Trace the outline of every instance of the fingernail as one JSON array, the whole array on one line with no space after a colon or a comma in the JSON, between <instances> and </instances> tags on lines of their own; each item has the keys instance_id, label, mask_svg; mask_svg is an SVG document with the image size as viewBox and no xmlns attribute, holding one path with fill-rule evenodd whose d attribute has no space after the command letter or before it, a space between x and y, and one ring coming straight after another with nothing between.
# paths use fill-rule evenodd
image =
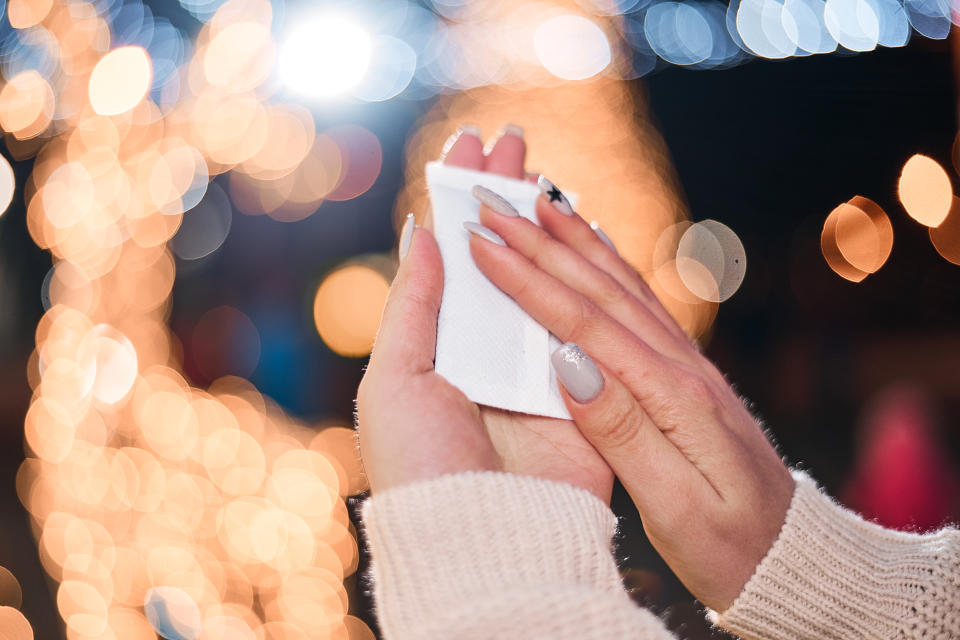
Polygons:
<instances>
[{"instance_id":1,"label":"fingernail","mask_svg":"<svg viewBox=\"0 0 960 640\"><path fill-rule=\"evenodd\" d=\"M472 189L472 195L483 204L492 210L502 215L516 218L519 214L515 207L503 197L489 189L479 185L475 185Z\"/></svg>"},{"instance_id":2,"label":"fingernail","mask_svg":"<svg viewBox=\"0 0 960 640\"><path fill-rule=\"evenodd\" d=\"M590 224L591 229L593 229L596 234L599 238L603 242L616 253L618 252L614 244L607 234L602 230L596 221L592 221Z\"/></svg>"},{"instance_id":3,"label":"fingernail","mask_svg":"<svg viewBox=\"0 0 960 640\"><path fill-rule=\"evenodd\" d=\"M551 357L552 363L558 378L571 397L579 403L588 403L598 396L603 387L603 377L590 357L585 354L579 346L574 343L569 342L564 344L554 351Z\"/></svg>"},{"instance_id":4,"label":"fingernail","mask_svg":"<svg viewBox=\"0 0 960 640\"><path fill-rule=\"evenodd\" d=\"M524 138L524 129L517 125L508 123L503 127L501 131L501 135L513 135L520 138Z\"/></svg>"},{"instance_id":5,"label":"fingernail","mask_svg":"<svg viewBox=\"0 0 960 640\"><path fill-rule=\"evenodd\" d=\"M477 223L466 221L463 225L465 229L471 233L500 246L506 246L505 241L497 234L490 229Z\"/></svg>"},{"instance_id":6,"label":"fingernail","mask_svg":"<svg viewBox=\"0 0 960 640\"><path fill-rule=\"evenodd\" d=\"M574 211L568 200L558 188L549 180L545 176L541 175L538 180L538 185L542 194L546 196L551 204L561 213L568 216L573 215Z\"/></svg>"},{"instance_id":7,"label":"fingernail","mask_svg":"<svg viewBox=\"0 0 960 640\"><path fill-rule=\"evenodd\" d=\"M463 125L458 127L457 131L448 138L444 144L442 151L442 156L445 156L452 148L462 135L470 135L478 138L479 139L481 135L481 131L478 127L471 125Z\"/></svg>"},{"instance_id":8,"label":"fingernail","mask_svg":"<svg viewBox=\"0 0 960 640\"><path fill-rule=\"evenodd\" d=\"M400 260L404 259L408 252L411 244L414 228L415 230L415 219L413 213L408 213L400 235L398 251Z\"/></svg>"}]
</instances>

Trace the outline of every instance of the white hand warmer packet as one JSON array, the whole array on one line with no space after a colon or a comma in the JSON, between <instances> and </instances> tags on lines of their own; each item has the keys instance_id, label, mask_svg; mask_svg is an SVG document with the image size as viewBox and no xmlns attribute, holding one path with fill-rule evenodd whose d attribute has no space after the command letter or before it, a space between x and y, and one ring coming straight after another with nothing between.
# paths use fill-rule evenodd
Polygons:
<instances>
[{"instance_id":1,"label":"white hand warmer packet","mask_svg":"<svg viewBox=\"0 0 960 640\"><path fill-rule=\"evenodd\" d=\"M444 288L438 322L435 369L476 403L524 413L559 418L570 418L561 396L549 356L561 343L487 279L474 263L469 248L469 232L462 227L465 221L478 222L479 202L470 194L474 184L487 187L508 200L522 216L536 222L535 203L540 191L536 184L512 178L432 162L426 165L426 175L433 215L434 231L444 264Z\"/></svg>"}]
</instances>

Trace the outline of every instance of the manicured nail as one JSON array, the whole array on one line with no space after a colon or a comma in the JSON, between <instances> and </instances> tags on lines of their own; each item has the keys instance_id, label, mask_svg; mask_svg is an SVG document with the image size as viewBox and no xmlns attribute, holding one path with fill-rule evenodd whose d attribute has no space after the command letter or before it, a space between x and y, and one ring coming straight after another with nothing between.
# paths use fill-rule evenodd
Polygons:
<instances>
[{"instance_id":1,"label":"manicured nail","mask_svg":"<svg viewBox=\"0 0 960 640\"><path fill-rule=\"evenodd\" d=\"M414 214L412 213L408 213L400 235L398 251L400 260L404 259L408 252L410 247L415 226L416 228Z\"/></svg>"},{"instance_id":2,"label":"manicured nail","mask_svg":"<svg viewBox=\"0 0 960 640\"><path fill-rule=\"evenodd\" d=\"M607 234L602 230L596 221L592 221L590 224L591 229L593 229L596 234L599 238L603 242L616 253L618 252L614 244Z\"/></svg>"},{"instance_id":3,"label":"manicured nail","mask_svg":"<svg viewBox=\"0 0 960 640\"><path fill-rule=\"evenodd\" d=\"M497 234L490 229L477 223L466 221L463 225L465 229L471 233L500 246L506 246L505 241Z\"/></svg>"},{"instance_id":4,"label":"manicured nail","mask_svg":"<svg viewBox=\"0 0 960 640\"><path fill-rule=\"evenodd\" d=\"M564 344L554 351L551 357L552 363L558 378L571 397L579 403L588 403L598 396L603 386L603 377L590 357L586 355L578 345L569 342Z\"/></svg>"},{"instance_id":5,"label":"manicured nail","mask_svg":"<svg viewBox=\"0 0 960 640\"><path fill-rule=\"evenodd\" d=\"M546 196L551 204L561 213L568 216L573 215L574 211L568 200L558 188L549 180L545 176L541 175L538 180L538 185L542 194Z\"/></svg>"},{"instance_id":6,"label":"manicured nail","mask_svg":"<svg viewBox=\"0 0 960 640\"><path fill-rule=\"evenodd\" d=\"M472 195L483 204L492 210L502 215L516 218L519 214L515 207L503 197L489 189L479 185L475 185L472 189Z\"/></svg>"},{"instance_id":7,"label":"manicured nail","mask_svg":"<svg viewBox=\"0 0 960 640\"><path fill-rule=\"evenodd\" d=\"M470 135L479 139L481 135L481 131L478 127L471 125L463 125L458 127L457 131L448 138L444 144L442 150L442 156L445 156L452 148L457 141L464 135Z\"/></svg>"},{"instance_id":8,"label":"manicured nail","mask_svg":"<svg viewBox=\"0 0 960 640\"><path fill-rule=\"evenodd\" d=\"M520 126L508 123L503 127L501 131L501 135L513 135L520 138L524 138L524 129Z\"/></svg>"}]
</instances>

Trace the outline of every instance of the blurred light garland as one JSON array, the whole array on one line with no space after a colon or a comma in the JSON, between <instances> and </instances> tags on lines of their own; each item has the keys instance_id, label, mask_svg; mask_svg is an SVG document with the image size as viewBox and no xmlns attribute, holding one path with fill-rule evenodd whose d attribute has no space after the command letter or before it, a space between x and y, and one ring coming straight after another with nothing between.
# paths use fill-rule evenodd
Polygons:
<instances>
[{"instance_id":1,"label":"blurred light garland","mask_svg":"<svg viewBox=\"0 0 960 640\"><path fill-rule=\"evenodd\" d=\"M52 253L55 263L44 283L44 313L27 373L34 395L24 423L27 457L17 473L17 493L30 514L44 568L57 584L56 603L70 639L215 639L372 638L369 628L348 613L348 589L358 563L358 550L344 499L366 487L351 428L330 426L317 431L297 423L240 377L219 378L206 391L189 385L179 371L180 346L166 325L176 268L171 250L186 261L215 252L229 232L233 206L288 221L310 215L326 198L349 199L364 193L379 172L379 141L362 127L344 127L317 134L311 114L299 106L271 103L267 81L273 67L272 6L263 0L230 0L217 6L193 43L139 3L11 3L0 56L7 81L0 93L0 119L12 157L35 158L33 171L24 186L28 228L35 242ZM198 324L189 348L211 360L227 351L238 358L237 372L250 373L260 351L217 348L225 340L257 346L256 327L236 308L212 309ZM0 593L0 633L19 640L34 635L18 607L16 580L4 573ZM230 169L233 202L211 178ZM3 196L8 204L14 186L9 164L3 161Z\"/></svg>"}]
</instances>

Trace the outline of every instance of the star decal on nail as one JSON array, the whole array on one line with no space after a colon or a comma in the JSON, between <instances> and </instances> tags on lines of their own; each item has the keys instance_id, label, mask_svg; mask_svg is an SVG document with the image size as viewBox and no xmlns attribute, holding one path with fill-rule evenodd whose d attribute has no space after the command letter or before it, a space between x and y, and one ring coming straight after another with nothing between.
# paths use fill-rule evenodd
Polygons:
<instances>
[{"instance_id":1,"label":"star decal on nail","mask_svg":"<svg viewBox=\"0 0 960 640\"><path fill-rule=\"evenodd\" d=\"M545 194L549 197L549 201L551 202L563 201L564 197L563 195L555 185Z\"/></svg>"}]
</instances>

